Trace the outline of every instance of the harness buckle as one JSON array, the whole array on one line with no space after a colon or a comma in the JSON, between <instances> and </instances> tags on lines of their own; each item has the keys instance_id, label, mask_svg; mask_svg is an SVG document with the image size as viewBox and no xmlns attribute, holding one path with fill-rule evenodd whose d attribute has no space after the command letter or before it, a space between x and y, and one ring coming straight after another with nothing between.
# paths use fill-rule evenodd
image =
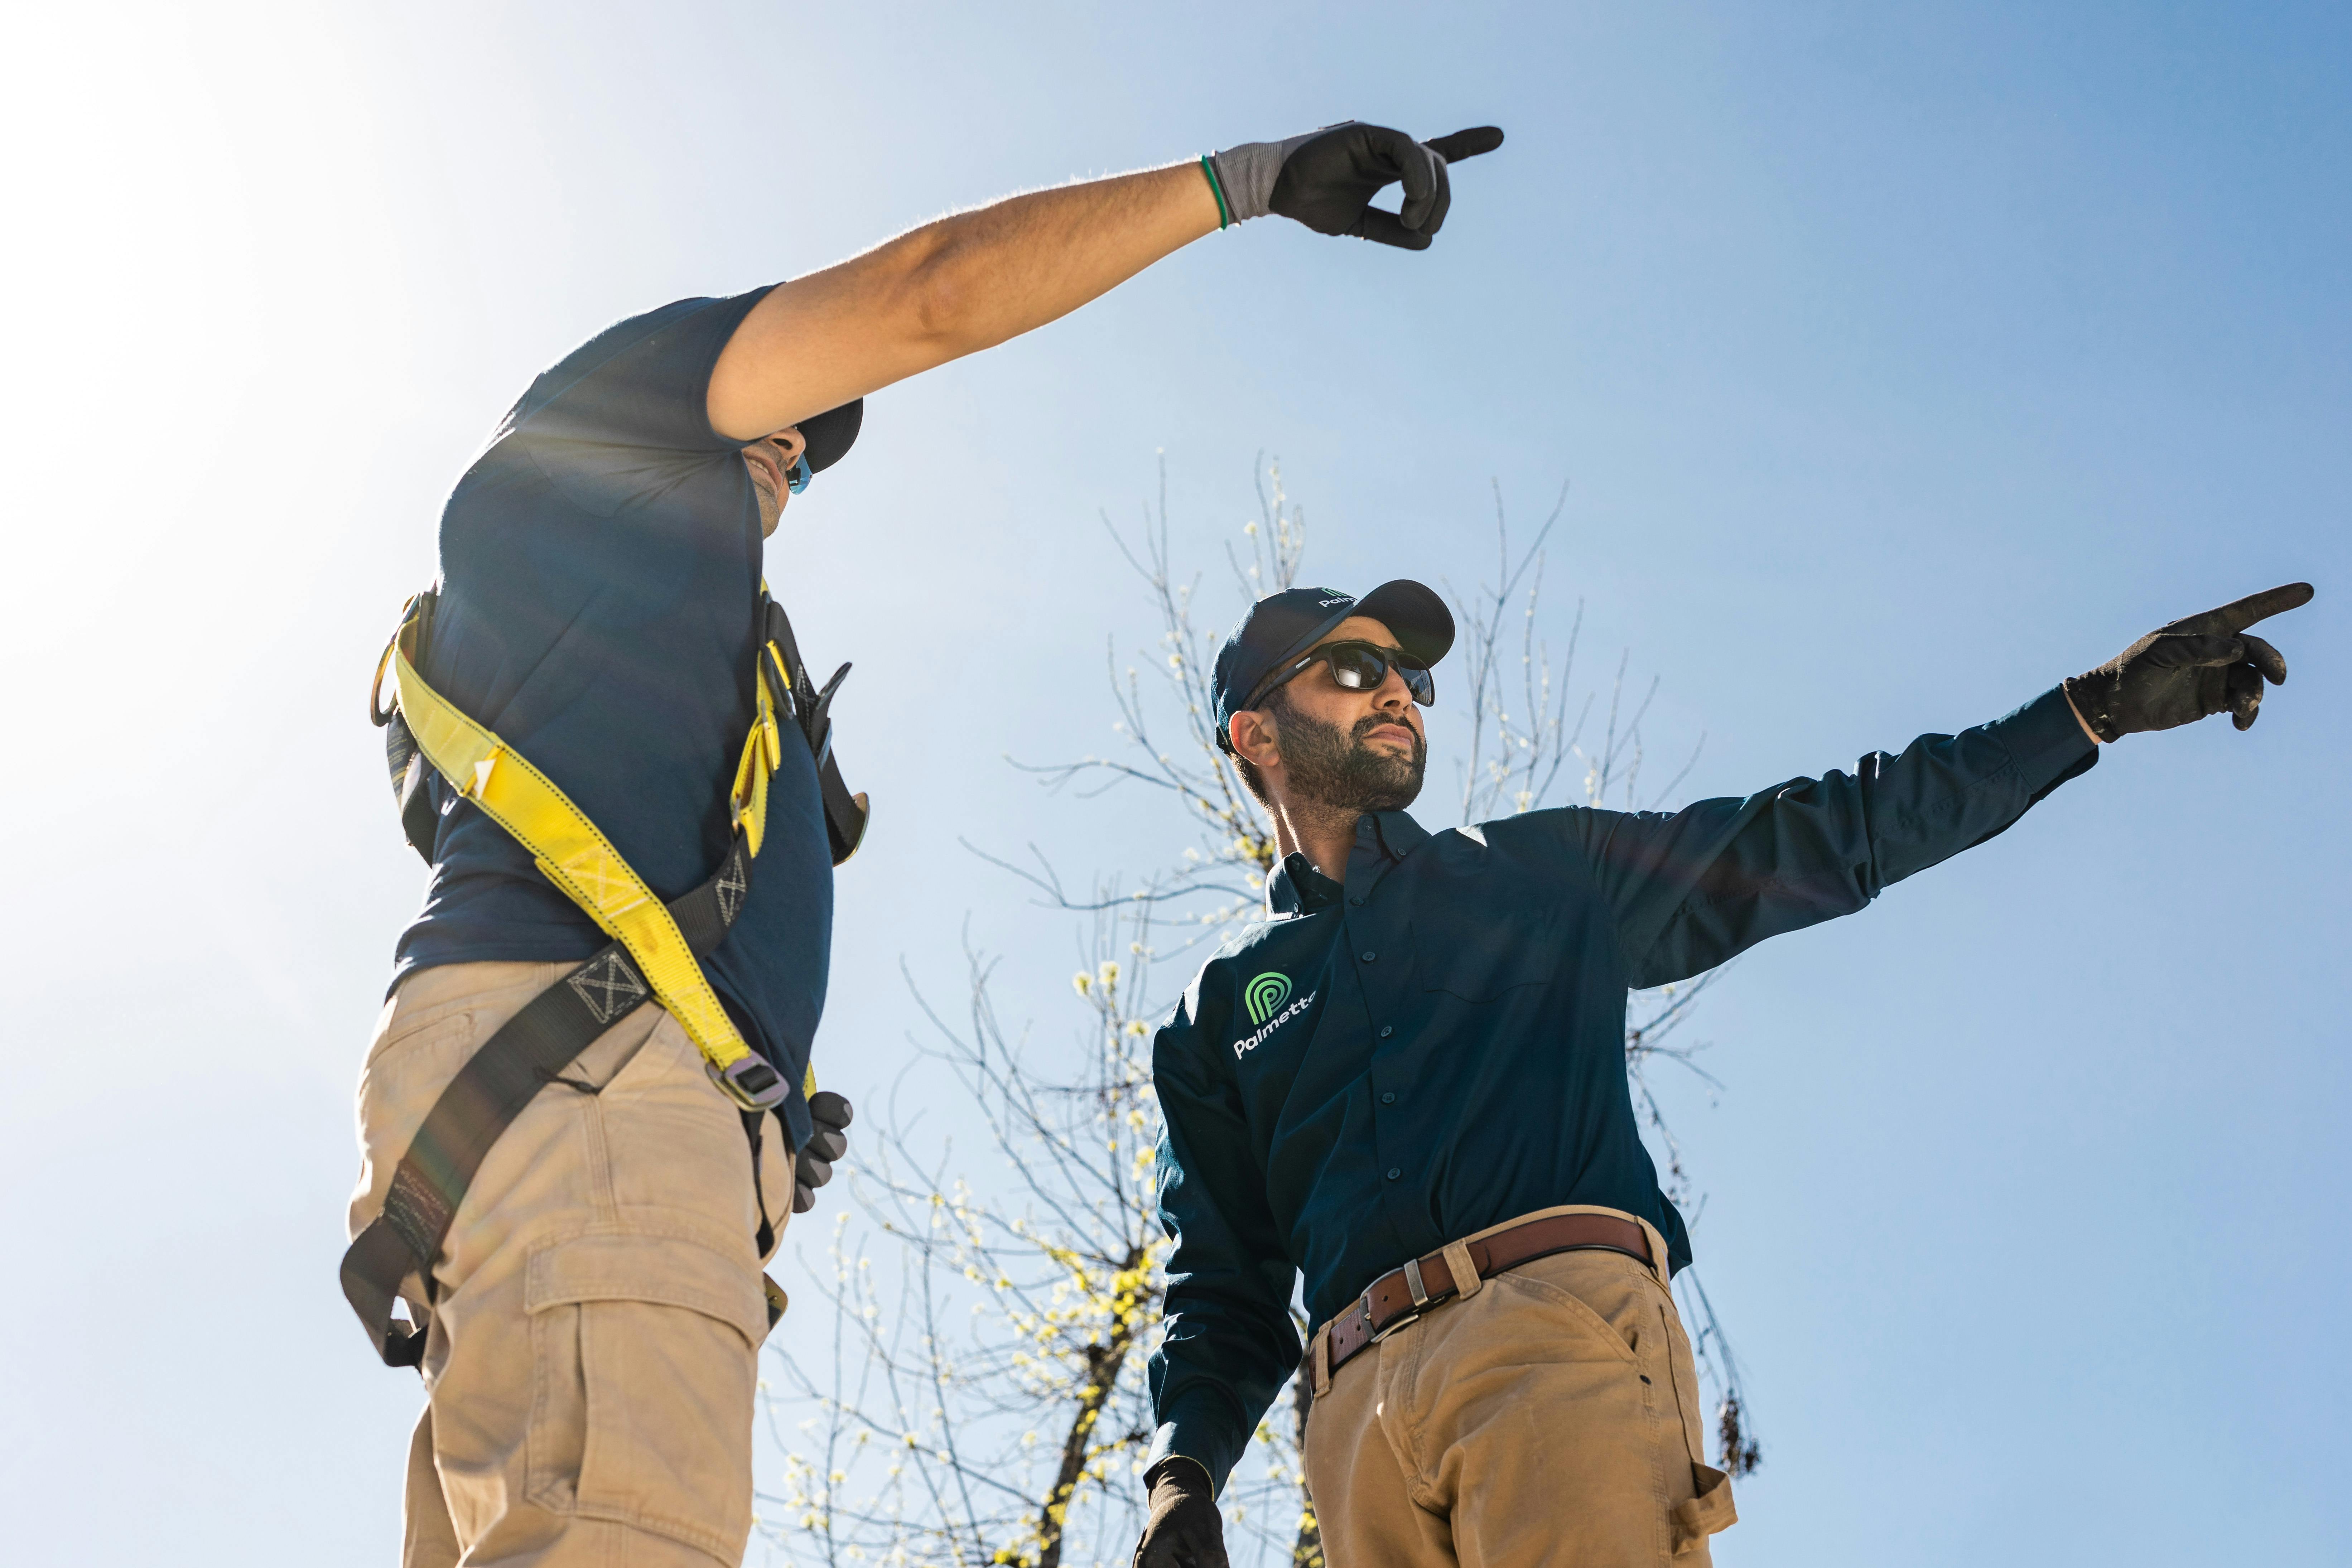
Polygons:
<instances>
[{"instance_id":1,"label":"harness buckle","mask_svg":"<svg viewBox=\"0 0 2352 1568\"><path fill-rule=\"evenodd\" d=\"M756 1054L747 1054L725 1068L706 1061L706 1069L714 1083L740 1109L757 1114L772 1109L786 1098L790 1085L769 1063Z\"/></svg>"}]
</instances>

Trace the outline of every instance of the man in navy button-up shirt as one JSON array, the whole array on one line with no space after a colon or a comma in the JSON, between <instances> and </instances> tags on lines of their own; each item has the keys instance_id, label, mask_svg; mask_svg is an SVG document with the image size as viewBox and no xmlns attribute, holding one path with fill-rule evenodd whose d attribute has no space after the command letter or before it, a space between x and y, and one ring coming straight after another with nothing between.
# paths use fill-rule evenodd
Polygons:
<instances>
[{"instance_id":1,"label":"man in navy button-up shirt","mask_svg":"<svg viewBox=\"0 0 2352 1568\"><path fill-rule=\"evenodd\" d=\"M1139 1563L1222 1563L1213 1496L1302 1354L1288 1309L1299 1273L1311 1321L1327 1325L1380 1275L1516 1217L1565 1205L1616 1211L1661 1238L1671 1268L1689 1261L1687 1235L1640 1140L1623 1065L1627 992L1701 974L1764 939L1863 909L1887 886L2002 832L2051 790L2095 763L2095 742L2229 710L2244 728L2284 659L2242 626L2309 595L2281 589L2154 633L2116 660L1982 726L1863 758L1856 768L1661 814L1557 808L1432 834L1402 809L1419 793L1426 752L1420 707L1434 696L1428 669L1451 646L1452 618L1425 587L1392 582L1360 601L1326 590L1292 590L1261 602L1224 647L1214 679L1223 742L1272 816L1281 862L1267 882L1265 914L1227 940L1156 1037L1153 1073L1166 1123L1158 1160L1161 1215L1172 1238L1164 1343L1150 1367L1158 1428L1147 1473L1153 1507ZM1565 1478L1545 1498L1511 1500L1514 1509L1600 1507ZM1429 1531L1431 1504L1408 1462L1396 1480ZM1321 1521L1335 1568L1349 1568L1346 1531L1326 1510ZM1326 1506L1322 1458L1310 1437L1308 1479ZM1337 1375L1370 1376L1369 1356Z\"/></svg>"}]
</instances>

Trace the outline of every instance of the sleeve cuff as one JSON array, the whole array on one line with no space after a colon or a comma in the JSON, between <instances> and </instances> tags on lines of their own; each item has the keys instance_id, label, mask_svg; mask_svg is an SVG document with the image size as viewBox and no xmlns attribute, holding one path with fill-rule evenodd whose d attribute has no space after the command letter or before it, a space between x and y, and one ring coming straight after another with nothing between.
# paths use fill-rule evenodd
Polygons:
<instances>
[{"instance_id":1,"label":"sleeve cuff","mask_svg":"<svg viewBox=\"0 0 2352 1568\"><path fill-rule=\"evenodd\" d=\"M1986 728L2002 742L2015 763L2031 800L2037 801L2059 784L2085 772L2097 762L2097 745L2084 730L2061 688L2055 687Z\"/></svg>"},{"instance_id":2,"label":"sleeve cuff","mask_svg":"<svg viewBox=\"0 0 2352 1568\"><path fill-rule=\"evenodd\" d=\"M1172 1458L1187 1459L1200 1466L1210 1479L1213 1494L1222 1496L1232 1467L1240 1458L1240 1447L1213 1428L1214 1425L1181 1412L1158 1426L1145 1457L1144 1472L1147 1477L1160 1461Z\"/></svg>"}]
</instances>

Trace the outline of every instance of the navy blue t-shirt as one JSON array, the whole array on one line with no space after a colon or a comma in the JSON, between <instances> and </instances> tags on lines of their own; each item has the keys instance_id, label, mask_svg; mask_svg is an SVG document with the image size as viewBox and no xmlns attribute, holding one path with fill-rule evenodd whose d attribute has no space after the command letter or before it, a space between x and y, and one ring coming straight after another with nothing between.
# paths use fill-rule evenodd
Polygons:
<instances>
[{"instance_id":1,"label":"navy blue t-shirt","mask_svg":"<svg viewBox=\"0 0 2352 1568\"><path fill-rule=\"evenodd\" d=\"M440 596L424 674L450 700L529 758L578 804L660 898L677 899L715 870L731 835L725 798L753 711L753 635L762 547L755 495L737 442L710 428L705 398L712 366L763 290L728 300L685 300L610 327L536 380L455 489L442 515ZM824 998L832 905L832 868L814 761L787 726L783 764L770 784L766 836L737 922L703 967L747 1040L795 1085L786 1117L796 1144L809 1133L799 1087ZM436 781L435 865L423 910L399 941L394 979L421 967L481 960L566 961L586 958L607 940L502 828Z\"/></svg>"}]
</instances>

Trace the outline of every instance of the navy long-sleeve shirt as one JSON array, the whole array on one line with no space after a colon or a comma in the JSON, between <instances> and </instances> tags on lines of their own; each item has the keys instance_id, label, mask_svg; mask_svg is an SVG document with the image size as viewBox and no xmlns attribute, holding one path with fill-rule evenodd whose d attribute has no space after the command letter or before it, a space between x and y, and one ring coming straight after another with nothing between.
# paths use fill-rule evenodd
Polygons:
<instances>
[{"instance_id":1,"label":"navy long-sleeve shirt","mask_svg":"<svg viewBox=\"0 0 2352 1568\"><path fill-rule=\"evenodd\" d=\"M1600 1204L1649 1219L1666 1237L1674 1268L1689 1262L1688 1237L1640 1140L1623 1063L1627 991L1696 976L1764 939L1863 909L1885 887L2001 832L2043 795L2095 762L2094 746L2056 689L1996 722L1863 758L1857 768L1660 814L1553 809L1431 835L1402 811L1363 816L1342 888L1294 854L1268 879L1266 915L1232 935L1197 977L1154 1042L1154 1079L1165 1121L1157 1161L1161 1219L1172 1240L1163 1345L1150 1362L1156 1459L1174 1452L1202 1462L1219 1488L1302 1352L1287 1308L1299 1270L1312 1320L1326 1322L1379 1275L1456 1238L1540 1207Z\"/></svg>"}]
</instances>

